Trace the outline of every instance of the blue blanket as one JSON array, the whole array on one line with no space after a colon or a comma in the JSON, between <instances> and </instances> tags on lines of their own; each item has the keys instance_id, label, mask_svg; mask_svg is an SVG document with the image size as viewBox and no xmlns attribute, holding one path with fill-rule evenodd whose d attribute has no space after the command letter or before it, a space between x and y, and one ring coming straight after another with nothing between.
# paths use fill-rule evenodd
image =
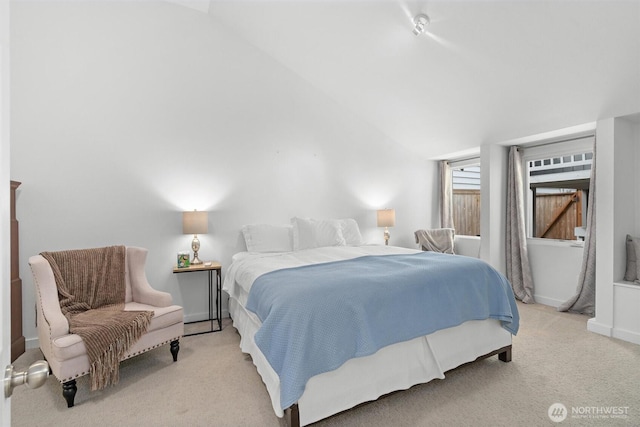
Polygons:
<instances>
[{"instance_id":1,"label":"blue blanket","mask_svg":"<svg viewBox=\"0 0 640 427\"><path fill-rule=\"evenodd\" d=\"M312 376L335 369L351 358L369 355L388 345L408 340L472 320L492 318L499 319L505 329L516 335L519 325L519 317L511 286L505 277L483 261L473 258L429 252L404 255L365 256L353 259L278 270L264 274L256 279L249 293L247 307L261 319L262 325L255 335L255 342L280 378L282 409L287 408L296 402L302 394L306 383Z\"/></svg>"}]
</instances>

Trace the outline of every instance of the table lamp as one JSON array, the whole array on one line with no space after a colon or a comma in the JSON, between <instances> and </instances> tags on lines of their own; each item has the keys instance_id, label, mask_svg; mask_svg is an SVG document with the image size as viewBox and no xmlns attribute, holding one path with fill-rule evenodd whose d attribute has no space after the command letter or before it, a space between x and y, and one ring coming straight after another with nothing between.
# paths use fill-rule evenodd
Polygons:
<instances>
[{"instance_id":1,"label":"table lamp","mask_svg":"<svg viewBox=\"0 0 640 427\"><path fill-rule=\"evenodd\" d=\"M393 227L395 224L395 209L385 209L377 211L377 227L385 227L384 236L385 241L385 245L388 245L388 240L389 242L390 235L388 227Z\"/></svg>"},{"instance_id":2,"label":"table lamp","mask_svg":"<svg viewBox=\"0 0 640 427\"><path fill-rule=\"evenodd\" d=\"M198 258L198 252L200 248L200 242L198 238L198 234L203 234L208 232L208 213L204 211L199 211L195 210L193 211L189 211L183 212L183 234L193 234L192 247L194 254L191 264L195 265L204 263Z\"/></svg>"}]
</instances>

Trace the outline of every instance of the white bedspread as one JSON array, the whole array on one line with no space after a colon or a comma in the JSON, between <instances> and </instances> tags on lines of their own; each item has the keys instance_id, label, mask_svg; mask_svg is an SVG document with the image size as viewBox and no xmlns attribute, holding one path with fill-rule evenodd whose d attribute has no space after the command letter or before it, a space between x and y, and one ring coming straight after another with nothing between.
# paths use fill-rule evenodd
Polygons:
<instances>
[{"instance_id":1,"label":"white bedspread","mask_svg":"<svg viewBox=\"0 0 640 427\"><path fill-rule=\"evenodd\" d=\"M371 255L406 254L419 252L419 250L391 246L371 245L361 246L342 246L322 247L291 252L273 253L242 252L235 255L226 273L222 289L244 306L245 305L252 285L256 278L265 273L280 269L327 262L350 259L362 256Z\"/></svg>"}]
</instances>

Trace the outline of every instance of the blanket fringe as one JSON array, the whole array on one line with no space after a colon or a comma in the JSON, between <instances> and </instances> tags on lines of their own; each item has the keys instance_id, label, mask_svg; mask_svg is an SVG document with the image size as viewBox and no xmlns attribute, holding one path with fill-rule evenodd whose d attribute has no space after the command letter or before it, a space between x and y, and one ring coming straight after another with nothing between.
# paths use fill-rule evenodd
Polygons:
<instances>
[{"instance_id":1,"label":"blanket fringe","mask_svg":"<svg viewBox=\"0 0 640 427\"><path fill-rule=\"evenodd\" d=\"M117 384L119 381L119 366L120 360L124 358L128 350L147 330L154 312L140 312L134 321L121 337L114 342L90 365L91 391L103 389L108 386Z\"/></svg>"}]
</instances>

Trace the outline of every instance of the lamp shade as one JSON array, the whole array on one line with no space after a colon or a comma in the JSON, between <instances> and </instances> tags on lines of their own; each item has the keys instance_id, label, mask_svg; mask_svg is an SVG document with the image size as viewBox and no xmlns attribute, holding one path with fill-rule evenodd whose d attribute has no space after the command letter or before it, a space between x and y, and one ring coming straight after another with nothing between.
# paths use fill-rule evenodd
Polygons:
<instances>
[{"instance_id":1,"label":"lamp shade","mask_svg":"<svg viewBox=\"0 0 640 427\"><path fill-rule=\"evenodd\" d=\"M393 227L395 224L395 209L384 209L377 211L377 227Z\"/></svg>"},{"instance_id":2,"label":"lamp shade","mask_svg":"<svg viewBox=\"0 0 640 427\"><path fill-rule=\"evenodd\" d=\"M208 213L205 211L197 211L189 211L183 212L183 234L203 234L208 232Z\"/></svg>"}]
</instances>

